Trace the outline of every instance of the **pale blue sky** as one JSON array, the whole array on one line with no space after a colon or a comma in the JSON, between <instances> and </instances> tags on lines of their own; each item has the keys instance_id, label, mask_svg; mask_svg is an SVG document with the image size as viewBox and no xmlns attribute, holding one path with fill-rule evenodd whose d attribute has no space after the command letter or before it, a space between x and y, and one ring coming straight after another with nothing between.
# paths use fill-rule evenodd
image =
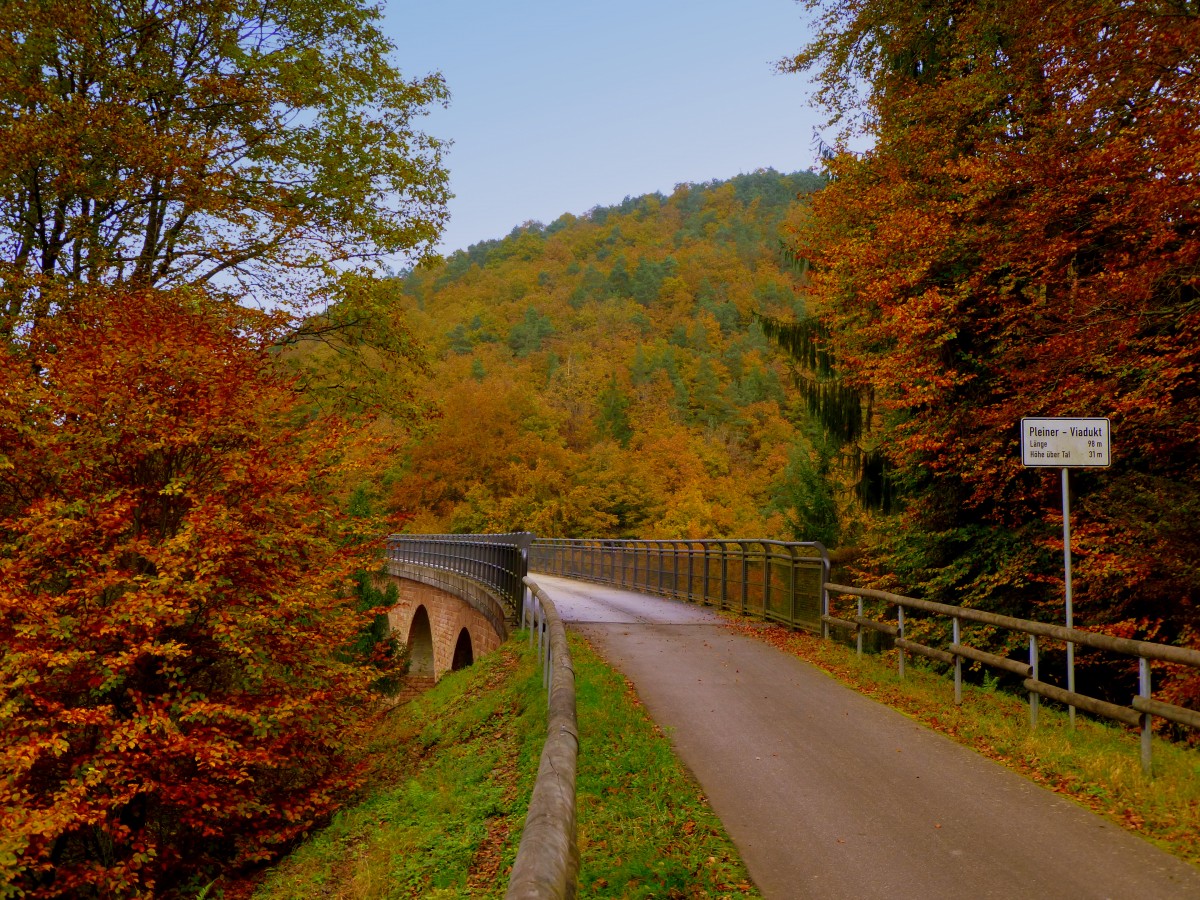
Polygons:
<instances>
[{"instance_id":1,"label":"pale blue sky","mask_svg":"<svg viewBox=\"0 0 1200 900\"><path fill-rule=\"evenodd\" d=\"M552 221L564 212L576 213L656 190L669 194L677 183L723 179L764 167L790 172L816 165L812 131L824 118L807 105L810 87L802 76L776 73L773 62L802 48L807 32L804 7L791 0L609 0L599 3L564 0L517 0L508 4L476 0L385 0L385 29L397 48L396 61L407 76L442 71L452 95L449 110L438 110L423 120L423 130L454 142L447 159L455 198L440 250L445 254L482 240L500 238L526 220Z\"/></svg>"}]
</instances>

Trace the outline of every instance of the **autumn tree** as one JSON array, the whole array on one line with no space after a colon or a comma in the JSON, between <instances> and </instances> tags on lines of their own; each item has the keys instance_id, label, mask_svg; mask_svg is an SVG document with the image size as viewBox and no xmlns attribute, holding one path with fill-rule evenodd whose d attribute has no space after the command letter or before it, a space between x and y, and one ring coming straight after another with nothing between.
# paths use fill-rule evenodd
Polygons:
<instances>
[{"instance_id":1,"label":"autumn tree","mask_svg":"<svg viewBox=\"0 0 1200 900\"><path fill-rule=\"evenodd\" d=\"M363 0L170 0L106 4L20 0L0 6L0 632L0 752L4 767L0 855L6 882L37 897L179 893L224 865L243 866L278 852L324 813L351 779L340 755L374 672L355 658L372 613L353 600L350 574L374 563L378 549L343 535L336 500L371 470L372 453L361 445L380 406L409 423L425 414L406 374L424 363L420 346L389 308L392 296L376 275L386 254L428 250L441 228L447 191L439 142L416 129L417 117L447 96L439 75L405 79L395 67L374 6ZM355 414L354 443L338 416Z\"/></svg>"},{"instance_id":2,"label":"autumn tree","mask_svg":"<svg viewBox=\"0 0 1200 900\"><path fill-rule=\"evenodd\" d=\"M190 896L224 868L250 865L279 853L328 811L353 780L346 744L379 670L359 664L352 647L375 611L358 609L349 578L379 551L349 534L327 499L349 461L347 429L297 416L295 385L274 362L271 348L284 322L189 290L118 289L80 289L61 311L0 357L0 718L0 892L38 897Z\"/></svg>"},{"instance_id":3,"label":"autumn tree","mask_svg":"<svg viewBox=\"0 0 1200 900\"><path fill-rule=\"evenodd\" d=\"M822 23L810 45L784 68L816 71L826 107L844 136L866 136L871 149L830 157L831 186L817 196L789 242L796 257L811 263L807 301L815 352L833 363L840 388L863 399L859 445L890 467L906 527L889 527L874 560L902 586L948 602L965 602L1053 621L1061 617L1061 520L1057 499L1058 472L1020 469L1017 423L1025 415L1110 416L1116 441L1113 470L1076 476L1077 621L1115 633L1190 643L1197 641L1196 513L1200 426L1196 340L1200 317L1200 189L1192 162L1198 153L1200 14L1190 2L1071 0L1048 7L1023 0L984 4L828 1L811 3Z\"/></svg>"},{"instance_id":4,"label":"autumn tree","mask_svg":"<svg viewBox=\"0 0 1200 900\"><path fill-rule=\"evenodd\" d=\"M321 308L340 299L337 274L396 253L430 248L441 228L448 191L439 142L416 129L416 118L448 95L439 75L405 79L388 56L392 48L378 28L379 9L364 0L148 0L144 2L80 3L67 0L15 0L0 5L0 335L8 337L53 311L49 286L57 282L146 286L200 285L264 305Z\"/></svg>"}]
</instances>

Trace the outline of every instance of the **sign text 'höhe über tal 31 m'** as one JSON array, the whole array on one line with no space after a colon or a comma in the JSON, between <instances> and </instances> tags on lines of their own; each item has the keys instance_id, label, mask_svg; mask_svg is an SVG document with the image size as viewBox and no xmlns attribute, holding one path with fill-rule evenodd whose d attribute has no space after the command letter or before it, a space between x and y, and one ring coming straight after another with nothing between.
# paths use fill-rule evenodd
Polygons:
<instances>
[{"instance_id":1,"label":"sign text 'h\u00f6he \u00fcber tal 31 m'","mask_svg":"<svg viewBox=\"0 0 1200 900\"><path fill-rule=\"evenodd\" d=\"M1105 418L1050 417L1046 418L1021 418L1022 464L1028 467L1108 467L1111 462L1111 437L1109 420Z\"/></svg>"}]
</instances>

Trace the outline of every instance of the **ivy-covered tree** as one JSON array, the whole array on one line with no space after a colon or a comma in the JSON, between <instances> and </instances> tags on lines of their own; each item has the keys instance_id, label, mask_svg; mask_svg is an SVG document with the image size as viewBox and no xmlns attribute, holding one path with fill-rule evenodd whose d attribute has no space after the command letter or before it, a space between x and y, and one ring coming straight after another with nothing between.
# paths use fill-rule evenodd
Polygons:
<instances>
[{"instance_id":1,"label":"ivy-covered tree","mask_svg":"<svg viewBox=\"0 0 1200 900\"><path fill-rule=\"evenodd\" d=\"M840 533L838 511L831 480L829 452L824 446L812 447L803 442L792 449L786 466L776 483L771 505L783 515L794 540L822 542L830 550L838 545Z\"/></svg>"}]
</instances>

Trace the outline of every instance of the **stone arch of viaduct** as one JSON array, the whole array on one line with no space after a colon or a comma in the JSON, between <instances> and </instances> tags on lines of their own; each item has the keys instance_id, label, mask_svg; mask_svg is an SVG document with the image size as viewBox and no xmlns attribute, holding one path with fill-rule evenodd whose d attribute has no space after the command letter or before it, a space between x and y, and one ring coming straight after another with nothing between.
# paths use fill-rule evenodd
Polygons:
<instances>
[{"instance_id":1,"label":"stone arch of viaduct","mask_svg":"<svg viewBox=\"0 0 1200 900\"><path fill-rule=\"evenodd\" d=\"M504 605L488 588L468 578L438 569L393 561L388 563L388 572L381 579L396 586L398 593L397 603L388 613L390 628L407 645L409 653L409 673L414 676L438 679L447 672L469 665L480 655L495 649L508 637L510 629Z\"/></svg>"}]
</instances>

